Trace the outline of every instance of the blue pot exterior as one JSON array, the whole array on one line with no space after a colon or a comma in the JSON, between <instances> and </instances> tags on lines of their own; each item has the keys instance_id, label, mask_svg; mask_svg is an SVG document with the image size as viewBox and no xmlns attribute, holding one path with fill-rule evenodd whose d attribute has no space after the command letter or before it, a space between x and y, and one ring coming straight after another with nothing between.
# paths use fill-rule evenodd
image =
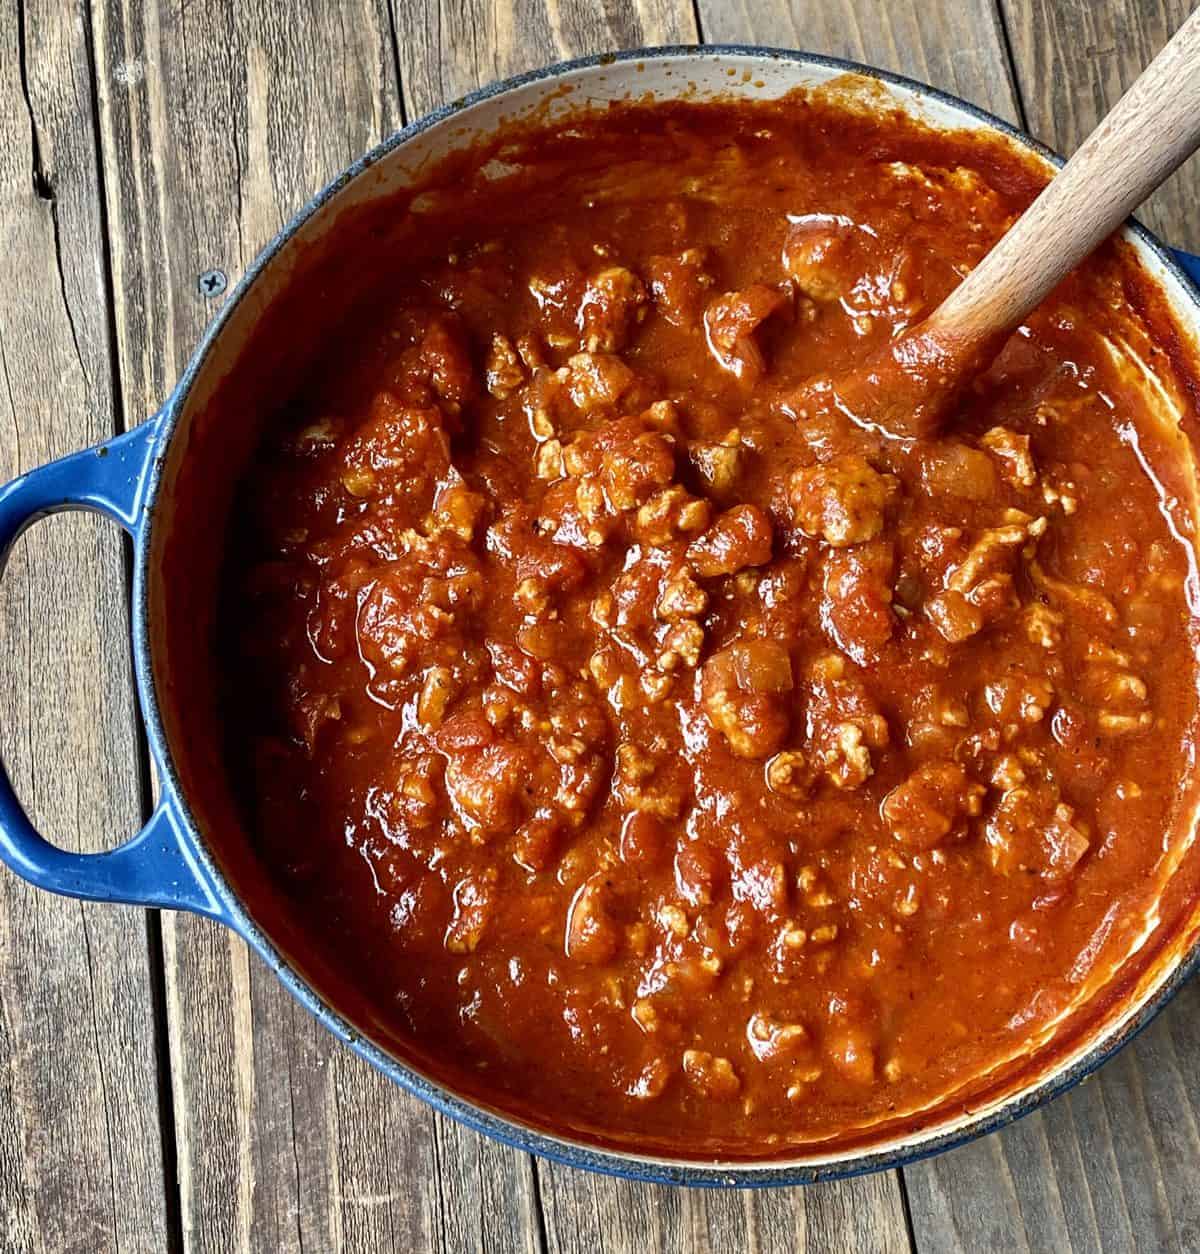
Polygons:
<instances>
[{"instance_id":1,"label":"blue pot exterior","mask_svg":"<svg viewBox=\"0 0 1200 1254\"><path fill-rule=\"evenodd\" d=\"M178 386L159 414L123 435L28 472L0 488L0 571L21 532L40 517L66 509L89 509L111 518L130 533L134 540L133 640L138 697L162 786L161 801L141 831L123 845L103 854L73 854L55 848L35 831L0 766L0 860L35 886L77 898L194 912L228 925L253 947L298 1001L336 1036L391 1079L444 1114L512 1147L571 1166L638 1181L705 1187L789 1186L898 1168L995 1131L1078 1083L1146 1026L1200 964L1200 953L1192 952L1118 1036L986 1118L967 1117L961 1126L929 1140L821 1164L716 1164L652 1158L595 1148L542 1133L456 1095L364 1038L288 967L229 886L205 845L181 791L164 732L153 681L146 586L150 538L163 461L183 405L232 309L298 228L353 179L415 135L456 112L520 85L595 65L648 58L746 56L796 61L874 77L954 105L1060 165L1062 160L1003 121L934 89L858 64L794 52L739 46L650 48L568 62L487 87L408 126L351 166L308 204L260 254L208 330ZM1167 249L1135 223L1132 228L1176 277L1186 276L1192 298L1200 307L1200 257Z\"/></svg>"}]
</instances>

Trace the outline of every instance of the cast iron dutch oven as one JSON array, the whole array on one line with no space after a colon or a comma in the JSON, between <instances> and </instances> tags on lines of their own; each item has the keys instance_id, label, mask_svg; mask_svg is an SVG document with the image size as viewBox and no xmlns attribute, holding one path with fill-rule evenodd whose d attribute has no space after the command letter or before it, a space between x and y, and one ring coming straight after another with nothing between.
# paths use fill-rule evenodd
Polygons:
<instances>
[{"instance_id":1,"label":"cast iron dutch oven","mask_svg":"<svg viewBox=\"0 0 1200 1254\"><path fill-rule=\"evenodd\" d=\"M1018 1079L968 1112L934 1113L927 1122L837 1151L810 1148L798 1156L747 1163L675 1159L596 1147L530 1127L452 1091L372 1040L369 1012L323 998L321 971L288 956L302 950L293 927L257 890L253 911L244 904L253 859L227 788L211 786L223 776L221 736L213 702L205 697L205 631L215 605L221 541L234 483L254 444L254 380L277 379L290 368L287 358L249 363L262 321L306 311L298 320L292 352L303 354L322 317L336 318L336 303L317 316L303 290L325 266L336 265L338 236L349 219L383 205L433 161L496 130L504 120L538 111L551 118L628 95L698 99L742 94L765 100L849 74L862 76L880 103L903 108L934 127L1000 132L1042 161L1058 164L1055 156L995 117L923 85L851 63L786 51L719 46L650 49L565 63L486 88L406 127L348 169L315 198L265 249L232 293L160 412L123 436L29 472L0 488L0 553L6 558L22 529L49 512L83 507L110 517L130 533L134 543L132 629L138 697L162 787L160 804L141 832L111 852L83 855L57 849L35 832L4 774L0 771L0 856L13 871L38 887L79 898L192 911L231 927L259 952L292 994L329 1029L393 1080L443 1112L507 1143L569 1164L643 1180L718 1186L793 1184L895 1167L996 1129L1081 1080L1160 1011L1200 959L1200 910L1168 939L1146 973L1118 996L1067 1048L1034 1061ZM1200 343L1200 259L1169 251L1136 223L1124 231L1141 264L1159 285L1184 335ZM229 380L239 380L239 405L228 404Z\"/></svg>"}]
</instances>

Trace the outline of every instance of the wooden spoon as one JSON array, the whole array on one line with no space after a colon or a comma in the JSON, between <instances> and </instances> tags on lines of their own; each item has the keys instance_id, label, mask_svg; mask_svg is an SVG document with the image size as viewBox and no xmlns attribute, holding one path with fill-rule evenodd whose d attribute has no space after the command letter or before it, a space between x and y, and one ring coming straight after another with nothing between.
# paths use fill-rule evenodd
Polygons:
<instances>
[{"instance_id":1,"label":"wooden spoon","mask_svg":"<svg viewBox=\"0 0 1200 1254\"><path fill-rule=\"evenodd\" d=\"M1200 12L1192 14L1060 172L980 263L932 314L886 346L861 367L819 387L838 408L859 423L900 439L934 434L950 414L965 385L990 365L1015 327L1161 183L1200 145Z\"/></svg>"}]
</instances>

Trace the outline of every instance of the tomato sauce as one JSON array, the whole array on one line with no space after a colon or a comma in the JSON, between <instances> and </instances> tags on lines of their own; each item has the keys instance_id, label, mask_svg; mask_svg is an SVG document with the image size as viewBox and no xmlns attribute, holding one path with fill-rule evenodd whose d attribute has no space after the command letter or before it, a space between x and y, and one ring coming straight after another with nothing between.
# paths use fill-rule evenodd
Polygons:
<instances>
[{"instance_id":1,"label":"tomato sauce","mask_svg":"<svg viewBox=\"0 0 1200 1254\"><path fill-rule=\"evenodd\" d=\"M1130 950L1160 892L1164 857L1188 824L1197 682L1187 487L1161 413L1119 350L1136 341L1155 369L1170 372L1132 298L1132 261L1110 243L1021 327L937 435L898 440L853 420L822 387L928 315L1036 193L1045 175L994 137L935 134L900 116L866 117L814 96L773 105L622 106L480 156L489 178L456 176L412 203L420 224L403 256L377 256L379 282L282 393L235 509L220 629L230 756L261 862L320 950L370 1002L375 1019L460 1088L541 1125L640 1148L746 1157L785 1152L969 1093L977 1078L1017 1057Z\"/></svg>"}]
</instances>

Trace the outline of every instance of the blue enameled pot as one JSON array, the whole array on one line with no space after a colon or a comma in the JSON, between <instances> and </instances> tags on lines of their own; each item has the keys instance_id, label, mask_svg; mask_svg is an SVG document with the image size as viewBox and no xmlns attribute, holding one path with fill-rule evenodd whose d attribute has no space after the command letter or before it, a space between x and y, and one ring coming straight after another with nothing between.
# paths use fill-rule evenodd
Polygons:
<instances>
[{"instance_id":1,"label":"blue enameled pot","mask_svg":"<svg viewBox=\"0 0 1200 1254\"><path fill-rule=\"evenodd\" d=\"M132 626L138 697L162 789L158 807L138 835L110 852L83 856L47 844L31 825L6 776L0 771L0 856L14 872L40 888L81 898L197 912L234 929L259 953L293 995L327 1027L391 1079L445 1113L512 1146L577 1166L637 1179L710 1186L793 1184L899 1166L996 1129L1079 1081L1131 1037L1166 1003L1197 963L1199 921L1168 938L1153 966L1067 1047L1033 1060L1020 1079L972 1109L933 1114L901 1130L863 1136L854 1148L806 1147L787 1156L748 1163L669 1158L603 1148L529 1126L449 1089L374 1041L363 1016L324 1000L319 975L284 956L295 949L271 913L246 908L240 888L247 873L235 855L237 817L228 803L201 796L195 781L220 771L219 731L196 712L187 649L172 644L180 620L203 616L205 601L214 601L219 553L196 546L199 535L218 545L231 482L254 439L248 423L211 426L218 391L252 345L256 325L287 297L316 256L335 248L339 224L411 183L429 163L535 108L550 116L628 95L771 98L854 74L866 100L905 109L937 127L999 132L1049 164L1058 158L1000 120L920 84L849 63L797 53L742 47L648 49L566 63L491 86L409 125L348 169L306 206L264 250L224 305L161 412L126 434L23 475L0 489L0 552L6 557L23 528L50 512L81 508L105 514L130 533L134 544ZM1200 259L1168 250L1135 223L1125 235L1188 341L1200 342L1200 297L1191 280L1200 276ZM186 532L193 557L183 564L173 554Z\"/></svg>"}]
</instances>

